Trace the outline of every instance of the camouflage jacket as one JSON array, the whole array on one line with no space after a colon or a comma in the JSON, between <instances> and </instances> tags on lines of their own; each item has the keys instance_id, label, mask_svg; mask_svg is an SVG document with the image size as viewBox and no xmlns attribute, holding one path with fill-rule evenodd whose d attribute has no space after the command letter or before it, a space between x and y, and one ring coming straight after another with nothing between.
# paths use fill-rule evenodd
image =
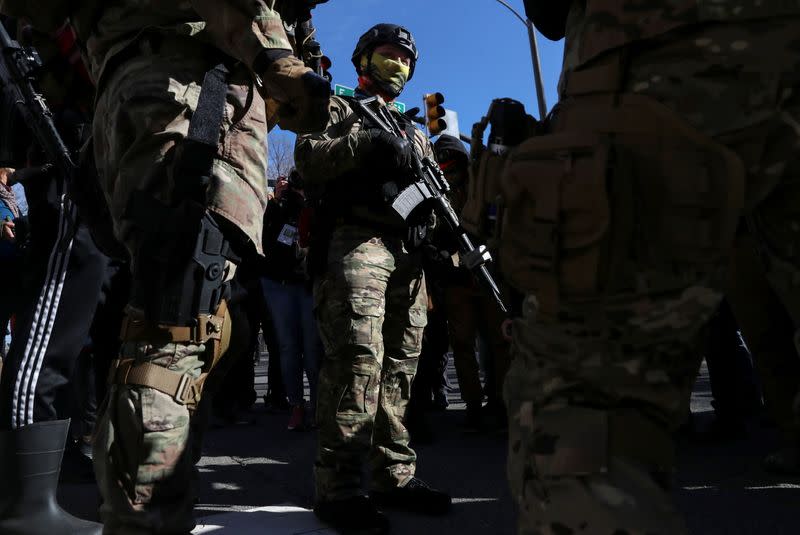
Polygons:
<instances>
[{"instance_id":1,"label":"camouflage jacket","mask_svg":"<svg viewBox=\"0 0 800 535\"><path fill-rule=\"evenodd\" d=\"M573 0L567 20L564 69L569 70L584 64L600 54L627 44L652 38L682 27L705 22L741 21L800 14L800 0Z\"/></svg>"},{"instance_id":2,"label":"camouflage jacket","mask_svg":"<svg viewBox=\"0 0 800 535\"><path fill-rule=\"evenodd\" d=\"M305 180L305 191L310 198L321 198L335 196L344 200L347 196L347 192L341 192L357 185L347 183L350 177L358 175L369 180L369 187L379 188L384 181L381 176L372 176L372 171L366 168L370 140L361 120L356 117L354 111L344 98L333 96L330 102L330 122L322 133L298 136L295 152L296 167ZM373 206L369 207L353 206L353 212L360 218L381 223L391 221L388 207ZM432 144L421 130L414 128L413 146L421 157L427 157L436 161Z\"/></svg>"},{"instance_id":3,"label":"camouflage jacket","mask_svg":"<svg viewBox=\"0 0 800 535\"><path fill-rule=\"evenodd\" d=\"M0 12L13 16L25 17L42 30L54 30L69 19L85 44L87 60L93 78L98 81L108 60L126 47L145 31L191 36L211 43L232 57L251 67L258 54L266 49L291 49L280 15L275 8L275 0L190 0L181 2L161 0L117 0L102 2L98 0L86 0L79 2L68 2L64 0L0 0Z\"/></svg>"}]
</instances>

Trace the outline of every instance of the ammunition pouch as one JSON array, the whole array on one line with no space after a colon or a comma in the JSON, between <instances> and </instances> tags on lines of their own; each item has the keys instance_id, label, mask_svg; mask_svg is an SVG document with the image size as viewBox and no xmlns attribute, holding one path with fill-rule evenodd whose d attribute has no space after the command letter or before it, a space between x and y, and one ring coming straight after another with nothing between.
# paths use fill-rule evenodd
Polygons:
<instances>
[{"instance_id":1,"label":"ammunition pouch","mask_svg":"<svg viewBox=\"0 0 800 535\"><path fill-rule=\"evenodd\" d=\"M708 272L720 262L732 242L743 205L745 167L736 154L690 126L669 109L647 97L629 94L605 94L567 98L554 113L552 133L528 139L511 153L501 182L505 208L500 258L506 281L519 290L537 295L543 315L556 314L560 300L583 300L606 294L653 292L682 288L700 272Z\"/></svg>"}]
</instances>

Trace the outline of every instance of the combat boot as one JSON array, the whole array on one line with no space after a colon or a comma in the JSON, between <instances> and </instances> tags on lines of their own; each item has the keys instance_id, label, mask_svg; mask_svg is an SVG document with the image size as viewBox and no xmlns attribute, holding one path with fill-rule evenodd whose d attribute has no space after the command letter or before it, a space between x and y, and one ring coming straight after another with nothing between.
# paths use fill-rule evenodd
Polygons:
<instances>
[{"instance_id":1,"label":"combat boot","mask_svg":"<svg viewBox=\"0 0 800 535\"><path fill-rule=\"evenodd\" d=\"M0 450L2 493L0 500L0 531L3 535L99 535L103 532L100 524L80 519L69 514L59 507L56 500L56 491L64 449L69 428L69 419L31 424L15 430L4 432Z\"/></svg>"},{"instance_id":2,"label":"combat boot","mask_svg":"<svg viewBox=\"0 0 800 535\"><path fill-rule=\"evenodd\" d=\"M375 506L371 499L365 496L358 496L350 498L339 500L318 501L314 508L314 513L321 521L329 525L342 535L383 535L389 533L389 521Z\"/></svg>"},{"instance_id":3,"label":"combat boot","mask_svg":"<svg viewBox=\"0 0 800 535\"><path fill-rule=\"evenodd\" d=\"M403 487L396 487L388 491L372 491L370 496L377 505L411 512L432 515L442 515L448 513L451 507L451 497L444 492L434 489L418 478L412 477Z\"/></svg>"}]
</instances>

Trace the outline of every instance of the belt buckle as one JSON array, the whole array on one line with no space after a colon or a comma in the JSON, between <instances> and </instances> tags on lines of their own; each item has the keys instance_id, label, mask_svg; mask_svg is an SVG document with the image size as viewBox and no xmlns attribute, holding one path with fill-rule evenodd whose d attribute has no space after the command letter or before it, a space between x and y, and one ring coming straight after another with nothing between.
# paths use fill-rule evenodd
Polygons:
<instances>
[{"instance_id":1,"label":"belt buckle","mask_svg":"<svg viewBox=\"0 0 800 535\"><path fill-rule=\"evenodd\" d=\"M173 397L175 401L181 405L186 405L187 401L186 396L191 387L192 380L188 374L183 374L180 379L178 387L174 396Z\"/></svg>"}]
</instances>

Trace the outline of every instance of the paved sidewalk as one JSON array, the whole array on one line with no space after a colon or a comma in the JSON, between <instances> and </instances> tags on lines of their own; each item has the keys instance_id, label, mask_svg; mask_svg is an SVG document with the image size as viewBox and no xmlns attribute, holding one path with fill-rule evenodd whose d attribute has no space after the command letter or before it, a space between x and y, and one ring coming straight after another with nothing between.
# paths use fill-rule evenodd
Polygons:
<instances>
[{"instance_id":1,"label":"paved sidewalk","mask_svg":"<svg viewBox=\"0 0 800 535\"><path fill-rule=\"evenodd\" d=\"M195 510L200 521L195 533L221 535L262 535L327 534L331 532L317 522L310 510L313 495L312 472L316 433L286 431L287 414L267 414L260 399L250 417L253 422L209 430L200 466L199 502ZM759 467L760 458L777 444L774 428L756 429L749 439L727 444L702 445L682 437L679 442L680 461L675 498L687 518L692 535L800 534L800 479L766 475ZM427 518L389 512L394 533L421 535L514 534L515 514L505 479L506 437L499 434L467 435L458 428L464 416L464 406L458 402L458 393L451 393L451 407L445 412L430 415L437 438L435 444L419 446L419 476L437 487L450 491L454 497L453 513L443 518ZM97 493L90 485L65 485L59 490L62 501L69 510L88 517L96 513ZM710 393L705 370L696 385L692 406L696 425L701 428L711 421ZM257 382L263 394L265 370L259 365Z\"/></svg>"}]
</instances>

